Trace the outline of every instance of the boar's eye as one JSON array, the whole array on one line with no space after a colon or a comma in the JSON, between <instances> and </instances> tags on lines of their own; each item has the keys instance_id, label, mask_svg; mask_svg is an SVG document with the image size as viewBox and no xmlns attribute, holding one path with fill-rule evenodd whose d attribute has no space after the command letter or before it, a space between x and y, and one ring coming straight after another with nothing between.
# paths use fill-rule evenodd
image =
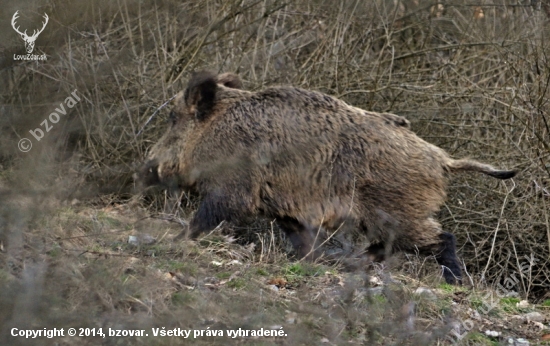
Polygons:
<instances>
[{"instance_id":1,"label":"boar's eye","mask_svg":"<svg viewBox=\"0 0 550 346\"><path fill-rule=\"evenodd\" d=\"M169 114L169 119L168 119L171 125L175 125L177 120L177 117L174 111L172 110Z\"/></svg>"}]
</instances>

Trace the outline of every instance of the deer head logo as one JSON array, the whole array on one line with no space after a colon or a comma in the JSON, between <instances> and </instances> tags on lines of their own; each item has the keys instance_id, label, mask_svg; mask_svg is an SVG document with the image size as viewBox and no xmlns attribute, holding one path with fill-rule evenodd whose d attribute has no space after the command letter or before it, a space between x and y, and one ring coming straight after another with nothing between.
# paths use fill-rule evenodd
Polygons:
<instances>
[{"instance_id":1,"label":"deer head logo","mask_svg":"<svg viewBox=\"0 0 550 346\"><path fill-rule=\"evenodd\" d=\"M26 30L23 32L19 31L19 27L16 27L16 21L18 17L18 11L16 11L12 18L11 24L15 31L20 34L22 38L25 42L26 51L30 54L33 50L35 45L35 41L40 33L43 31L47 24L49 19L46 13L43 17L45 20L45 22L43 22L43 27L39 30L34 30L32 35L30 36L27 35Z\"/></svg>"}]
</instances>

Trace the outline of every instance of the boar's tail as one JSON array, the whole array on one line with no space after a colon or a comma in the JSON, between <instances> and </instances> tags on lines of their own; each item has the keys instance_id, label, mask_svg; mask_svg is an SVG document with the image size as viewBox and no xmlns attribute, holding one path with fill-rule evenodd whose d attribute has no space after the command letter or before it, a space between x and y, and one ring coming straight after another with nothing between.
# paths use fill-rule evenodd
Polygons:
<instances>
[{"instance_id":1,"label":"boar's tail","mask_svg":"<svg viewBox=\"0 0 550 346\"><path fill-rule=\"evenodd\" d=\"M447 164L448 169L452 172L459 171L475 171L480 172L499 179L508 179L514 177L518 171L512 170L499 170L488 164L481 163L473 160L463 159L459 160L452 160Z\"/></svg>"}]
</instances>

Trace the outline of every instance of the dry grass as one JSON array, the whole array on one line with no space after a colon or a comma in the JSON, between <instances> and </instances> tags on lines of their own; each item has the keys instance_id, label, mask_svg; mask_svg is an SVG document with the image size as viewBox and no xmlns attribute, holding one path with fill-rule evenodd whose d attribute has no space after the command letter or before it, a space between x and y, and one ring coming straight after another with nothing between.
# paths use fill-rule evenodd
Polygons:
<instances>
[{"instance_id":1,"label":"dry grass","mask_svg":"<svg viewBox=\"0 0 550 346\"><path fill-rule=\"evenodd\" d=\"M452 319L465 318L444 291L437 302L415 302L410 293L419 285L438 286L434 261L400 256L387 266L401 284L384 288L384 299L356 295L372 287L364 271L348 271L336 266L321 266L319 273L305 271L296 277L286 241L268 221L219 230L202 242L174 244L169 239L180 231L196 206L195 196L184 196L179 203L161 193L137 198L132 176L147 151L164 130L168 106L147 122L163 103L182 88L189 73L197 69L238 72L248 89L255 90L271 84L289 84L328 92L364 109L393 112L408 117L415 132L458 157L470 157L521 171L513 181L499 182L480 176L454 176L448 202L439 215L445 229L456 234L473 294L508 283L507 278L516 277L512 290L536 303L545 301L550 283L550 118L547 108L550 79L548 9L506 1L461 1L435 6L433 1L316 1L248 0L180 2L172 0L69 1L51 0L39 4L8 1L0 15L0 130L0 235L1 325L138 327L167 326L238 328L282 325L292 338L265 341L280 344L312 344L326 338L330 343L443 344ZM23 42L9 26L12 14L20 9L22 26L31 27L45 11L51 20L37 41L35 53L48 53L47 63L14 62L11 55L23 53ZM82 99L38 142L29 134L76 88ZM127 243L129 235L149 234L158 240L155 244L134 248ZM276 293L265 287L268 280L280 276L291 281L289 287ZM32 151L22 154L16 147L21 137L32 139ZM413 301L416 307L414 329L403 314ZM141 343L178 344L178 339L146 339ZM202 339L203 343L225 343L228 339ZM108 345L136 340L108 340ZM238 259L238 270L226 264ZM389 277L386 268L375 275ZM101 341L78 339L93 345ZM76 340L56 341L70 345ZM296 313L295 323L286 323ZM477 331L486 323L476 322Z\"/></svg>"}]
</instances>

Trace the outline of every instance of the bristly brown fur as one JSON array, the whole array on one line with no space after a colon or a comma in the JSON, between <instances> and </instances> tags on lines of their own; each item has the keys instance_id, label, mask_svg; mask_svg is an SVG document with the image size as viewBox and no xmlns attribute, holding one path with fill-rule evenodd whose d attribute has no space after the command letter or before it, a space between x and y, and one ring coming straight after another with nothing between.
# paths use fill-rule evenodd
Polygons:
<instances>
[{"instance_id":1,"label":"bristly brown fur","mask_svg":"<svg viewBox=\"0 0 550 346\"><path fill-rule=\"evenodd\" d=\"M185 101L188 106L194 106L195 116L197 120L202 121L210 114L214 105L217 88L217 77L215 74L207 72L198 72L193 75L188 84Z\"/></svg>"},{"instance_id":2,"label":"bristly brown fur","mask_svg":"<svg viewBox=\"0 0 550 346\"><path fill-rule=\"evenodd\" d=\"M241 90L240 80L234 75L217 76L211 73L204 72L193 75L183 97L178 97L173 111L177 119L167 132L150 151L144 181L154 180L170 188L186 188L198 191L202 201L190 224L191 235L196 236L215 227L222 221L238 221L258 215L276 219L301 255L315 255L316 233L319 229L337 230L343 224L363 231L373 244L373 253L381 248L434 254L444 269L445 279L452 284L461 278L460 268L455 252L455 237L442 231L441 226L433 217L446 199L446 176L449 171L474 170L500 178L512 177L508 171L500 171L488 165L469 160L454 160L443 150L423 140L411 131L407 119L394 114L369 112L349 105L340 100L321 93L292 87L273 87L257 92ZM151 162L157 165L151 177Z\"/></svg>"}]
</instances>

